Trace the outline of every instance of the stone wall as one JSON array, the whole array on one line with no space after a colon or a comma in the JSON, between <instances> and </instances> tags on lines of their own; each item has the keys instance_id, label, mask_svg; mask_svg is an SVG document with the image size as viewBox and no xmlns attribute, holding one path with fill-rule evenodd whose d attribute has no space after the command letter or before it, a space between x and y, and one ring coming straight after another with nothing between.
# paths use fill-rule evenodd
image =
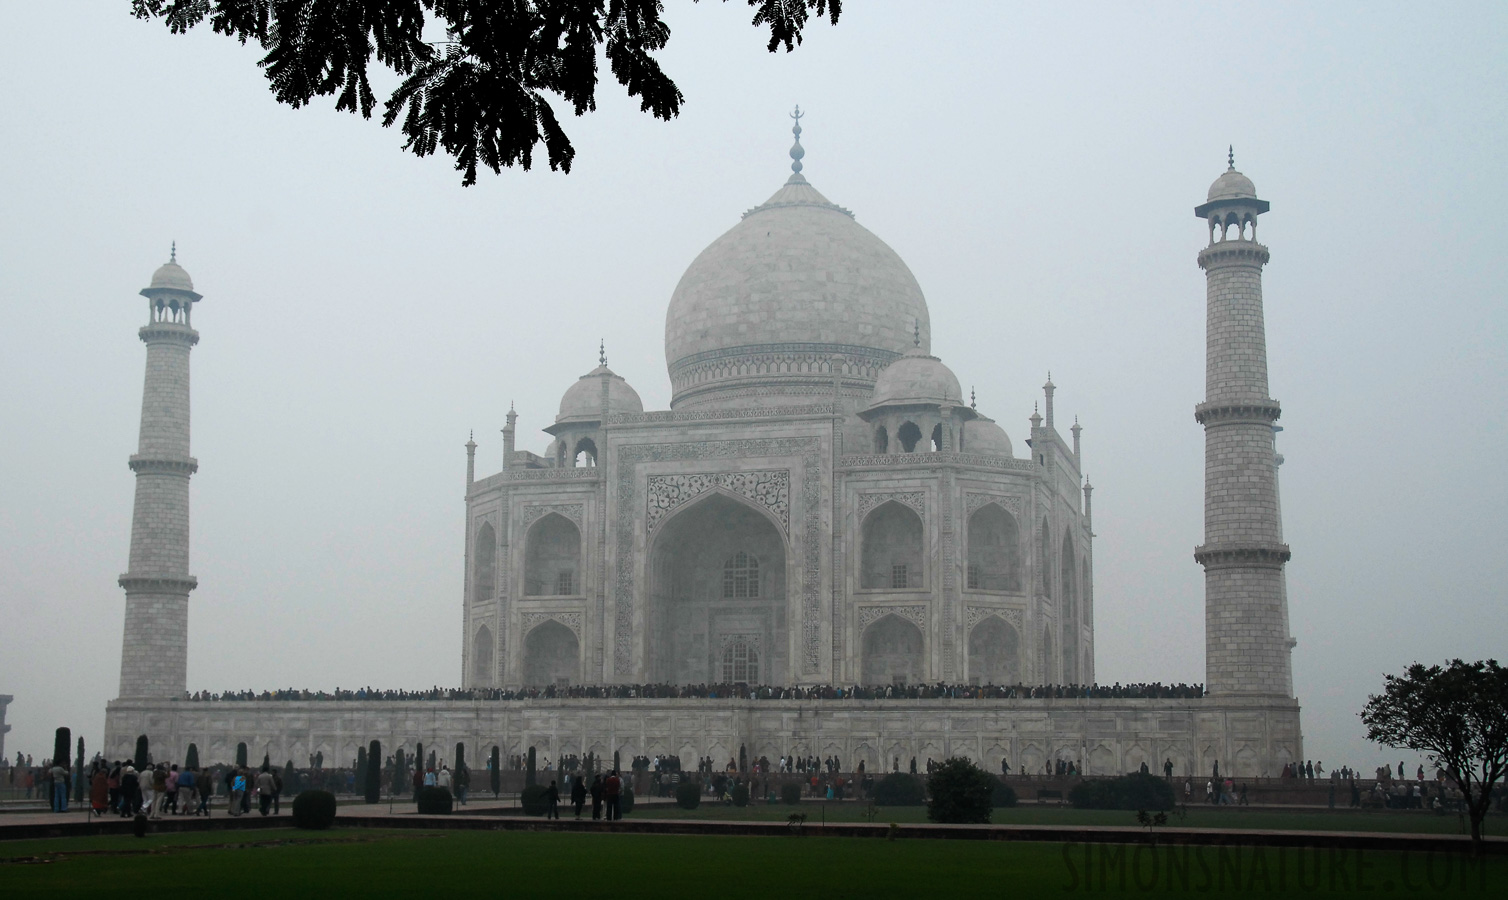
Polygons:
<instances>
[{"instance_id":1,"label":"stone wall","mask_svg":"<svg viewBox=\"0 0 1508 900\"><path fill-rule=\"evenodd\" d=\"M158 759L181 760L192 741L206 764L232 760L237 742L246 742L252 756L300 762L321 751L327 761L354 759L357 747L380 739L385 756L398 746L412 753L416 742L453 752L456 742L465 742L469 760L485 759L496 744L505 758L536 746L541 759L592 752L602 757L671 754L686 761L705 756L724 762L745 746L751 758L787 754L838 756L847 770L864 760L868 771L889 770L893 762L966 755L995 772L1007 758L1014 772L1040 773L1051 759L1072 760L1091 776L1135 771L1144 760L1154 770L1171 757L1177 776L1208 774L1217 758L1222 772L1241 777L1277 776L1285 763L1302 758L1298 704L1282 699L1233 699L1215 703L1207 699L902 700L822 701L711 699L584 699L512 701L112 701L107 708L105 754L116 759L131 754L137 734L147 734Z\"/></svg>"}]
</instances>

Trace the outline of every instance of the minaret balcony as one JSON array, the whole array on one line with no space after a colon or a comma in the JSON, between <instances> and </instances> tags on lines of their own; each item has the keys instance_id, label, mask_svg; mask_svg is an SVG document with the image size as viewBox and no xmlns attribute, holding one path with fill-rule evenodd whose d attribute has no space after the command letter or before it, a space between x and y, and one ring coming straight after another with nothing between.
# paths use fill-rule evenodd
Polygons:
<instances>
[{"instance_id":1,"label":"minaret balcony","mask_svg":"<svg viewBox=\"0 0 1508 900\"><path fill-rule=\"evenodd\" d=\"M1224 401L1207 401L1196 406L1195 417L1197 422L1208 427L1238 424L1256 424L1269 425L1281 416L1281 409L1278 401L1268 398L1264 399L1236 402Z\"/></svg>"},{"instance_id":2,"label":"minaret balcony","mask_svg":"<svg viewBox=\"0 0 1508 900\"><path fill-rule=\"evenodd\" d=\"M1253 240L1233 239L1212 243L1198 254L1198 264L1203 269L1222 266L1237 265L1249 265L1264 266L1269 262L1270 254L1266 246Z\"/></svg>"},{"instance_id":3,"label":"minaret balcony","mask_svg":"<svg viewBox=\"0 0 1508 900\"><path fill-rule=\"evenodd\" d=\"M194 474L198 467L197 459L192 457L164 457L133 455L129 458L128 467L137 474L163 474L187 476Z\"/></svg>"},{"instance_id":4,"label":"minaret balcony","mask_svg":"<svg viewBox=\"0 0 1508 900\"><path fill-rule=\"evenodd\" d=\"M1207 569L1218 568L1244 568L1257 567L1280 568L1291 558L1290 546L1280 543L1248 543L1202 544L1195 548L1195 561Z\"/></svg>"},{"instance_id":5,"label":"minaret balcony","mask_svg":"<svg viewBox=\"0 0 1508 900\"><path fill-rule=\"evenodd\" d=\"M193 576L153 575L138 575L130 573L124 573L118 577L118 584L129 593L159 593L183 595L185 596L197 587L197 578Z\"/></svg>"}]
</instances>

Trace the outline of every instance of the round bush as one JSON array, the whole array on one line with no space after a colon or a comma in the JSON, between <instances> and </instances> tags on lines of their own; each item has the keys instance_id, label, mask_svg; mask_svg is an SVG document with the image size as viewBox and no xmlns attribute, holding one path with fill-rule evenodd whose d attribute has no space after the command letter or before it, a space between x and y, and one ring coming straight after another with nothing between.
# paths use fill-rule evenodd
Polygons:
<instances>
[{"instance_id":1,"label":"round bush","mask_svg":"<svg viewBox=\"0 0 1508 900\"><path fill-rule=\"evenodd\" d=\"M521 793L520 800L523 811L526 815L535 816L544 816L548 809L548 802L546 798L547 787L537 784L530 784L525 787Z\"/></svg>"},{"instance_id":2,"label":"round bush","mask_svg":"<svg viewBox=\"0 0 1508 900\"><path fill-rule=\"evenodd\" d=\"M750 799L750 793L748 785L740 784L733 787L730 792L733 804L737 807L744 807L748 806Z\"/></svg>"},{"instance_id":3,"label":"round bush","mask_svg":"<svg viewBox=\"0 0 1508 900\"><path fill-rule=\"evenodd\" d=\"M941 762L928 777L928 786L931 799L928 805L928 819L935 822L984 824L990 822L994 792L999 783L998 779L981 769L969 759L954 757Z\"/></svg>"},{"instance_id":4,"label":"round bush","mask_svg":"<svg viewBox=\"0 0 1508 900\"><path fill-rule=\"evenodd\" d=\"M306 790L297 795L292 805L292 815L294 826L303 829L322 830L327 829L332 825L336 816L336 798L332 793L321 790Z\"/></svg>"},{"instance_id":5,"label":"round bush","mask_svg":"<svg viewBox=\"0 0 1508 900\"><path fill-rule=\"evenodd\" d=\"M448 788L433 786L425 786L420 789L416 797L417 811L421 814L438 815L451 814L453 806L453 796Z\"/></svg>"},{"instance_id":6,"label":"round bush","mask_svg":"<svg viewBox=\"0 0 1508 900\"><path fill-rule=\"evenodd\" d=\"M877 782L874 789L874 802L876 806L919 806L924 804L924 791L922 782L918 776L901 773L889 773Z\"/></svg>"},{"instance_id":7,"label":"round bush","mask_svg":"<svg viewBox=\"0 0 1508 900\"><path fill-rule=\"evenodd\" d=\"M625 785L620 796L620 815L626 815L632 812L635 802L635 795L632 789Z\"/></svg>"},{"instance_id":8,"label":"round bush","mask_svg":"<svg viewBox=\"0 0 1508 900\"><path fill-rule=\"evenodd\" d=\"M996 809L1015 807L1018 801L1017 795L1013 788L1002 780L997 779L993 794L992 806Z\"/></svg>"},{"instance_id":9,"label":"round bush","mask_svg":"<svg viewBox=\"0 0 1508 900\"><path fill-rule=\"evenodd\" d=\"M675 797L677 806L688 811L697 809L701 801L702 786L698 782L689 780L676 785Z\"/></svg>"},{"instance_id":10,"label":"round bush","mask_svg":"<svg viewBox=\"0 0 1508 900\"><path fill-rule=\"evenodd\" d=\"M788 805L795 805L800 803L802 798L803 786L799 783L789 782L782 785L780 790L780 794L782 802Z\"/></svg>"},{"instance_id":11,"label":"round bush","mask_svg":"<svg viewBox=\"0 0 1508 900\"><path fill-rule=\"evenodd\" d=\"M1162 778L1149 774L1133 773L1113 779L1094 779L1081 782L1070 791L1069 798L1074 807L1082 809L1144 810L1171 810L1176 803L1172 787Z\"/></svg>"}]
</instances>

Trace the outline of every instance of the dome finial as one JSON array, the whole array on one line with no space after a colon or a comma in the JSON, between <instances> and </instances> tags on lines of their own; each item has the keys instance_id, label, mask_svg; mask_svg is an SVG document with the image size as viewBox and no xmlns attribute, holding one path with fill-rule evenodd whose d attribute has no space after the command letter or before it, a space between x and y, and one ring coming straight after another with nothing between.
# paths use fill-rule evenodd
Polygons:
<instances>
[{"instance_id":1,"label":"dome finial","mask_svg":"<svg viewBox=\"0 0 1508 900\"><path fill-rule=\"evenodd\" d=\"M176 264L176 240L173 240L171 244L170 263Z\"/></svg>"},{"instance_id":2,"label":"dome finial","mask_svg":"<svg viewBox=\"0 0 1508 900\"><path fill-rule=\"evenodd\" d=\"M1233 145L1228 145L1228 165L1230 170L1234 170L1234 162Z\"/></svg>"},{"instance_id":3,"label":"dome finial","mask_svg":"<svg viewBox=\"0 0 1508 900\"><path fill-rule=\"evenodd\" d=\"M605 352L605 339L599 339L599 364L604 367L607 366Z\"/></svg>"},{"instance_id":4,"label":"dome finial","mask_svg":"<svg viewBox=\"0 0 1508 900\"><path fill-rule=\"evenodd\" d=\"M803 131L798 121L805 116L801 111L798 104L790 115L793 120L793 128L794 142L789 154L793 161L791 167L793 174L792 178L801 178L802 165L801 160L804 156L804 149L800 144L800 136Z\"/></svg>"}]
</instances>

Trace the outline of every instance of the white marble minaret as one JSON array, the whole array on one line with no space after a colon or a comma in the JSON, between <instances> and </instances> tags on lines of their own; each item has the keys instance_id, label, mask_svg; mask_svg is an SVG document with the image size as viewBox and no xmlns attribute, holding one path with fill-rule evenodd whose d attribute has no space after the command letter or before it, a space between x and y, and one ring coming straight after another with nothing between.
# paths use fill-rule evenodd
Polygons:
<instances>
[{"instance_id":1,"label":"white marble minaret","mask_svg":"<svg viewBox=\"0 0 1508 900\"><path fill-rule=\"evenodd\" d=\"M124 698L176 698L186 689L188 596L198 582L189 572L189 481L198 463L190 454L190 353L199 336L191 326L192 305L200 299L187 272L176 263L176 247L169 262L155 270L150 285L139 293L149 300L149 322L139 330L139 338L148 346L138 451L128 462L136 477L129 566L118 582L127 593L119 697Z\"/></svg>"},{"instance_id":2,"label":"white marble minaret","mask_svg":"<svg viewBox=\"0 0 1508 900\"><path fill-rule=\"evenodd\" d=\"M1209 244L1197 257L1207 276L1207 381L1205 402L1196 407L1196 420L1206 428L1205 539L1194 555L1206 572L1206 686L1209 693L1293 696L1284 565L1291 555L1280 526L1272 425L1280 414L1279 404L1269 396L1261 276L1270 252L1255 239L1257 219L1270 205L1256 197L1253 182L1234 169L1232 153L1229 169L1212 184L1206 201L1194 213L1209 223Z\"/></svg>"}]
</instances>

